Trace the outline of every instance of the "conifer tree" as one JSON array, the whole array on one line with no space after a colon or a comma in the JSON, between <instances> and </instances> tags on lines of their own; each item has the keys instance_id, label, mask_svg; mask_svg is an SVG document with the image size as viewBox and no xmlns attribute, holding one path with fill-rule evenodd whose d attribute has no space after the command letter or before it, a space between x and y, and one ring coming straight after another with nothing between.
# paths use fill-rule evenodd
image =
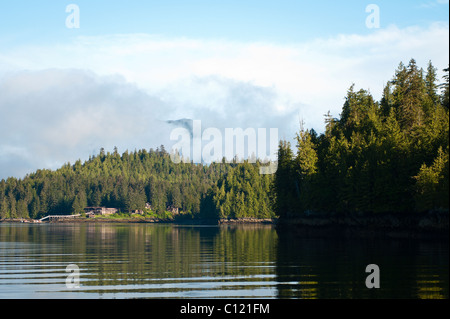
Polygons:
<instances>
[{"instance_id":1,"label":"conifer tree","mask_svg":"<svg viewBox=\"0 0 450 319\"><path fill-rule=\"evenodd\" d=\"M317 168L318 159L314 144L313 144L311 135L307 129L305 132L302 122L300 131L297 135L297 153L294 164L294 168L296 171L297 178L295 182L299 192L299 205L297 205L298 212L303 212L312 209L312 204L315 193L314 186L314 177L317 172Z\"/></svg>"},{"instance_id":2,"label":"conifer tree","mask_svg":"<svg viewBox=\"0 0 450 319\"><path fill-rule=\"evenodd\" d=\"M433 65L431 61L429 61L427 68L427 72L425 80L425 87L428 100L427 107L428 108L439 104L438 86L437 81L437 70Z\"/></svg>"},{"instance_id":3,"label":"conifer tree","mask_svg":"<svg viewBox=\"0 0 450 319\"><path fill-rule=\"evenodd\" d=\"M295 183L295 170L293 167L293 153L289 142L285 141L280 141L278 149L278 168L275 174L274 188L277 194L276 201L274 204L274 208L277 214L281 217L286 217L295 213L296 202L299 194L299 190Z\"/></svg>"},{"instance_id":4,"label":"conifer tree","mask_svg":"<svg viewBox=\"0 0 450 319\"><path fill-rule=\"evenodd\" d=\"M441 100L441 104L445 107L448 112L449 108L449 67L447 67L447 68L443 70L446 74L443 77L444 81L445 82L441 84L440 87L442 89Z\"/></svg>"}]
</instances>

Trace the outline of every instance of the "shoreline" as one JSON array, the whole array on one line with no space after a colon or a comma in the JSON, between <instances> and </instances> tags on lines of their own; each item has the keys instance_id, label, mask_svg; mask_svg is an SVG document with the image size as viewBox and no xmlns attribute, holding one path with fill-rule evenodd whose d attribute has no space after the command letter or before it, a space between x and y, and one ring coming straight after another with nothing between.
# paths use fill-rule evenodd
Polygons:
<instances>
[{"instance_id":1,"label":"shoreline","mask_svg":"<svg viewBox=\"0 0 450 319\"><path fill-rule=\"evenodd\" d=\"M278 219L263 219L253 218L231 219L175 219L171 220L167 219L151 218L139 218L141 219L133 218L75 218L54 220L42 222L38 220L28 219L19 219L0 219L0 223L17 223L40 224L55 224L59 223L63 224L78 223L124 223L137 224L141 223L156 224L171 224L194 225L224 225L247 224L276 224Z\"/></svg>"},{"instance_id":2,"label":"shoreline","mask_svg":"<svg viewBox=\"0 0 450 319\"><path fill-rule=\"evenodd\" d=\"M374 237L409 238L417 237L432 238L449 238L449 212L429 212L422 214L389 214L366 216L312 216L280 219L276 218L270 219L247 218L237 219L196 219L180 218L170 219L148 218L76 218L53 220L42 222L30 219L1 219L0 223L17 223L44 224L107 223L116 224L120 223L131 224L145 223L150 224L208 225L214 226L241 225L272 225L277 228L277 232L285 232L299 236L314 237L318 236L337 237Z\"/></svg>"}]
</instances>

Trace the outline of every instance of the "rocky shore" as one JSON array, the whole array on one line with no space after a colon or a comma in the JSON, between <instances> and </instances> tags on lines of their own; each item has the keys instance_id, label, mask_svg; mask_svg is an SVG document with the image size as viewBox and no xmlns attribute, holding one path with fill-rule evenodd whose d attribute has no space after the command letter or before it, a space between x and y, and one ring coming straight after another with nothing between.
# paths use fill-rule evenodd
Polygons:
<instances>
[{"instance_id":1,"label":"rocky shore","mask_svg":"<svg viewBox=\"0 0 450 319\"><path fill-rule=\"evenodd\" d=\"M218 224L274 224L276 223L278 219L272 219L266 218L268 219L248 218L242 218L240 219L220 219L218 220Z\"/></svg>"}]
</instances>

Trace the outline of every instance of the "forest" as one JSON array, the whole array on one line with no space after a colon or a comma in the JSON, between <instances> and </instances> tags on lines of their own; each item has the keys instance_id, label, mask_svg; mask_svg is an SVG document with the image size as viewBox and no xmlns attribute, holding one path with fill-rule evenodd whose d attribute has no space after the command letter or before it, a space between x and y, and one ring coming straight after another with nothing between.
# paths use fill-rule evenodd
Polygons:
<instances>
[{"instance_id":1,"label":"forest","mask_svg":"<svg viewBox=\"0 0 450 319\"><path fill-rule=\"evenodd\" d=\"M119 153L116 147L111 153L101 149L98 155L92 156L84 162L67 163L57 170L40 169L20 179L13 177L0 181L0 218L38 218L49 215L82 213L86 206L100 206L118 208L123 215L136 210L143 210L148 202L151 206L150 213L161 218L170 217L169 208L174 206L187 218L286 218L315 215L348 214L410 213L436 210L449 211L449 68L444 69L445 74L442 80L438 79L437 70L430 61L426 70L418 67L412 58L407 65L400 63L392 79L386 84L380 101L375 101L370 92L364 89L356 90L354 84L348 89L342 111L338 118L325 114L325 132L318 135L314 129L306 129L301 123L293 147L290 141L280 141L278 151L278 171L272 175L259 175L260 161L254 164L239 161L205 164L173 163L163 145L155 149Z\"/></svg>"},{"instance_id":2,"label":"forest","mask_svg":"<svg viewBox=\"0 0 450 319\"><path fill-rule=\"evenodd\" d=\"M326 128L324 134L318 135L313 129L308 130L301 127L296 138L296 154L294 155L289 142L285 141L280 142L278 152L278 169L274 183L275 194L274 209L280 217L304 216L311 214L357 214L406 213L424 212L434 210L449 210L449 68L445 69L444 83L438 84L437 70L430 61L426 71L418 67L415 60L411 59L408 65L400 63L392 80L385 85L381 99L378 103L367 90L361 89L356 91L353 84L348 90L339 120L328 113L325 117Z\"/></svg>"},{"instance_id":3,"label":"forest","mask_svg":"<svg viewBox=\"0 0 450 319\"><path fill-rule=\"evenodd\" d=\"M163 145L154 150L142 150L120 154L116 147L112 154L101 149L99 154L91 157L83 164L80 159L72 165L68 163L56 171L40 170L28 175L22 181L12 177L0 182L0 218L40 218L47 215L74 214L83 213L85 207L102 207L118 208L123 217L136 210L145 211L158 218L172 218L168 208L178 208L182 215L187 218L202 217L215 218L219 216L226 218L238 218L252 215L269 218L274 216L266 199L272 177L267 175L259 175L259 164L214 163L207 165L187 163L174 163ZM210 206L211 191L218 192ZM250 202L257 210L246 210ZM151 212L144 209L147 203L151 204ZM227 193L224 199L221 195L225 190ZM216 212L213 207L221 207Z\"/></svg>"}]
</instances>

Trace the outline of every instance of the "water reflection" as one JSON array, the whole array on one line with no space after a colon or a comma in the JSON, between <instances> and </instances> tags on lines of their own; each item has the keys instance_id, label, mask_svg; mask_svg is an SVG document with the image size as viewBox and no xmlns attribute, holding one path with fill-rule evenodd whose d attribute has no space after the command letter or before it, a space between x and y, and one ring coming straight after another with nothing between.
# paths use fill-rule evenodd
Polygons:
<instances>
[{"instance_id":1,"label":"water reflection","mask_svg":"<svg viewBox=\"0 0 450 319\"><path fill-rule=\"evenodd\" d=\"M280 233L277 257L277 279L280 283L296 281L297 285L279 285L278 290L278 298L317 298L321 299L340 298L409 298L448 298L449 294L448 261L449 263L448 243L441 241L431 240L372 238L348 238L304 237L288 233ZM368 289L365 284L365 279L369 274L365 272L366 266L373 263L380 267L380 289Z\"/></svg>"},{"instance_id":2,"label":"water reflection","mask_svg":"<svg viewBox=\"0 0 450 319\"><path fill-rule=\"evenodd\" d=\"M320 238L304 238L283 232L279 233L271 226L257 225L235 226L191 226L132 224L44 224L40 225L4 224L0 225L0 298L212 298L216 297L291 298L448 298L448 244L423 241L399 240L393 241L374 239L361 240ZM381 271L381 289L371 289L365 287L365 266L370 263L379 264ZM65 285L67 274L65 270L68 264L77 264L80 269L80 289L68 290Z\"/></svg>"}]
</instances>

